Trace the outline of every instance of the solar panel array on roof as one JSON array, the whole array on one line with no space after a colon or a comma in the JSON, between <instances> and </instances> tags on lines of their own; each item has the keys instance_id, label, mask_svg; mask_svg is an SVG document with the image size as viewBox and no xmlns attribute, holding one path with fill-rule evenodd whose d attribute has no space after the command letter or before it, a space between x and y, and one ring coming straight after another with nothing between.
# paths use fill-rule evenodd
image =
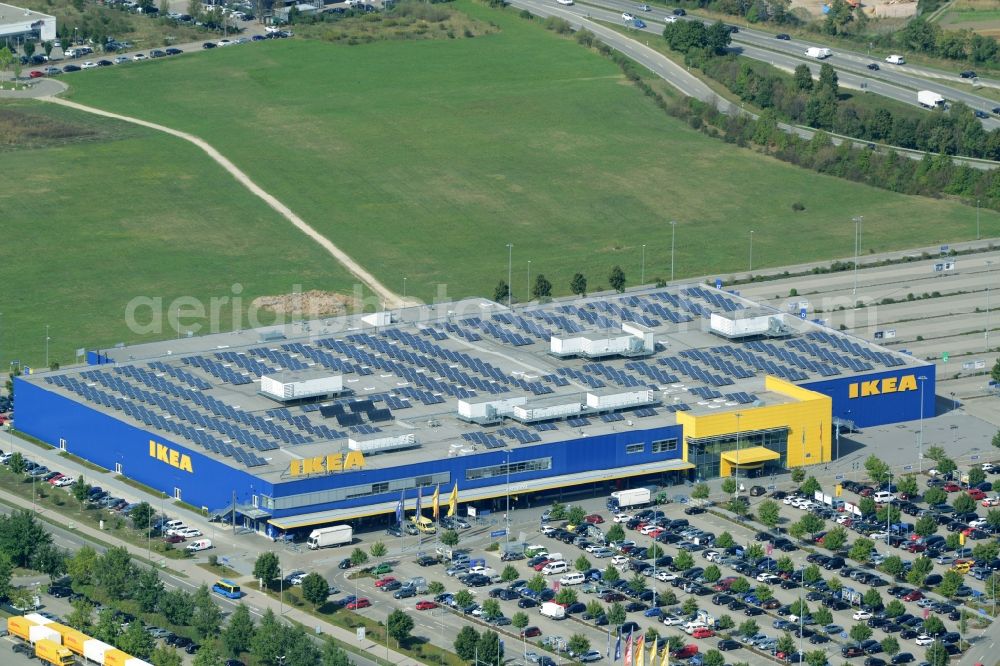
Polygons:
<instances>
[{"instance_id":1,"label":"solar panel array on roof","mask_svg":"<svg viewBox=\"0 0 1000 666\"><path fill-rule=\"evenodd\" d=\"M757 396L755 395L744 392L735 392L737 393L727 394L724 397L728 400L737 402L741 404L750 404L757 400Z\"/></svg>"},{"instance_id":2,"label":"solar panel array on roof","mask_svg":"<svg viewBox=\"0 0 1000 666\"><path fill-rule=\"evenodd\" d=\"M506 437L511 438L522 444L532 443L541 441L541 437L536 433L522 428L514 427L504 427L497 430L498 433Z\"/></svg>"},{"instance_id":3,"label":"solar panel array on roof","mask_svg":"<svg viewBox=\"0 0 1000 666\"><path fill-rule=\"evenodd\" d=\"M347 405L352 412L357 413L371 411L374 407L373 400L362 400L360 401L353 401L348 403Z\"/></svg>"},{"instance_id":4,"label":"solar panel array on roof","mask_svg":"<svg viewBox=\"0 0 1000 666\"><path fill-rule=\"evenodd\" d=\"M363 418L361 414L355 413L341 413L335 415L336 418L339 425L343 427L357 426L363 423Z\"/></svg>"},{"instance_id":5,"label":"solar panel array on roof","mask_svg":"<svg viewBox=\"0 0 1000 666\"><path fill-rule=\"evenodd\" d=\"M253 379L245 372L236 372L227 366L215 360L197 355L184 357L182 360L185 364L200 368L224 382L234 385L241 385L253 383Z\"/></svg>"},{"instance_id":6,"label":"solar panel array on roof","mask_svg":"<svg viewBox=\"0 0 1000 666\"><path fill-rule=\"evenodd\" d=\"M660 321L645 314L636 312L615 302L601 301L597 301L587 305L600 312L607 313L617 316L620 320L638 323L644 326L651 328L657 327L661 325Z\"/></svg>"},{"instance_id":7,"label":"solar panel array on roof","mask_svg":"<svg viewBox=\"0 0 1000 666\"><path fill-rule=\"evenodd\" d=\"M588 426L590 423L588 419L584 418L571 418L567 420L567 424L575 428Z\"/></svg>"},{"instance_id":8,"label":"solar panel array on roof","mask_svg":"<svg viewBox=\"0 0 1000 666\"><path fill-rule=\"evenodd\" d=\"M608 423L623 421L624 417L619 413L610 413L606 414L601 414L600 418L603 422Z\"/></svg>"},{"instance_id":9,"label":"solar panel array on roof","mask_svg":"<svg viewBox=\"0 0 1000 666\"><path fill-rule=\"evenodd\" d=\"M805 371L813 372L825 377L840 375L841 371L837 368L822 362L816 362L795 352L768 342L756 341L746 342L746 346L752 350L768 354L775 358L792 364Z\"/></svg>"},{"instance_id":10,"label":"solar panel array on roof","mask_svg":"<svg viewBox=\"0 0 1000 666\"><path fill-rule=\"evenodd\" d=\"M594 327L602 329L612 329L621 327L621 322L613 320L591 309L580 308L574 305L561 305L556 308L557 312L573 315Z\"/></svg>"},{"instance_id":11,"label":"solar panel array on roof","mask_svg":"<svg viewBox=\"0 0 1000 666\"><path fill-rule=\"evenodd\" d=\"M222 351L215 354L216 358L228 363L233 363L259 378L262 375L274 373L275 369L241 352L229 351Z\"/></svg>"},{"instance_id":12,"label":"solar panel array on roof","mask_svg":"<svg viewBox=\"0 0 1000 666\"><path fill-rule=\"evenodd\" d=\"M680 372L692 378L714 386L723 386L730 385L734 383L732 379L708 372L696 365L683 358L670 357L659 359L659 363L665 365L673 370Z\"/></svg>"},{"instance_id":13,"label":"solar panel array on roof","mask_svg":"<svg viewBox=\"0 0 1000 666\"><path fill-rule=\"evenodd\" d=\"M534 425L535 430L540 431L552 431L559 430L555 423L540 423Z\"/></svg>"},{"instance_id":14,"label":"solar panel array on roof","mask_svg":"<svg viewBox=\"0 0 1000 666\"><path fill-rule=\"evenodd\" d=\"M504 312L493 315L492 319L511 326L514 326L546 343L549 342L552 335L550 331L536 323L519 316L507 312Z\"/></svg>"},{"instance_id":15,"label":"solar panel array on roof","mask_svg":"<svg viewBox=\"0 0 1000 666\"><path fill-rule=\"evenodd\" d=\"M371 409L367 415L370 422L380 422L391 421L393 417L391 411L388 409Z\"/></svg>"},{"instance_id":16,"label":"solar panel array on roof","mask_svg":"<svg viewBox=\"0 0 1000 666\"><path fill-rule=\"evenodd\" d=\"M805 336L814 341L834 347L842 351L864 359L870 361L879 363L886 367L893 367L905 365L905 361L887 352L873 350L854 341L823 331L812 331Z\"/></svg>"},{"instance_id":17,"label":"solar panel array on roof","mask_svg":"<svg viewBox=\"0 0 1000 666\"><path fill-rule=\"evenodd\" d=\"M604 382L588 374L574 368L562 367L558 367L557 373L564 376L573 378L585 384L591 388L601 388L607 386Z\"/></svg>"},{"instance_id":18,"label":"solar panel array on roof","mask_svg":"<svg viewBox=\"0 0 1000 666\"><path fill-rule=\"evenodd\" d=\"M475 443L483 445L486 449L506 448L506 442L490 433L476 431L469 433L462 434L462 438Z\"/></svg>"},{"instance_id":19,"label":"solar panel array on roof","mask_svg":"<svg viewBox=\"0 0 1000 666\"><path fill-rule=\"evenodd\" d=\"M571 334L584 332L586 329L564 316L553 314L544 310L534 310L529 314L534 317L556 327L562 332Z\"/></svg>"},{"instance_id":20,"label":"solar panel array on roof","mask_svg":"<svg viewBox=\"0 0 1000 666\"><path fill-rule=\"evenodd\" d=\"M463 325L477 328L486 334L505 344L516 347L521 346L525 346L533 344L534 340L522 335L515 331L511 331L490 321L477 317L462 320Z\"/></svg>"},{"instance_id":21,"label":"solar panel array on roof","mask_svg":"<svg viewBox=\"0 0 1000 666\"><path fill-rule=\"evenodd\" d=\"M689 392L706 400L722 397L721 392L707 387L688 387L687 389Z\"/></svg>"},{"instance_id":22,"label":"solar panel array on roof","mask_svg":"<svg viewBox=\"0 0 1000 666\"><path fill-rule=\"evenodd\" d=\"M803 339L792 339L785 342L787 345L805 353L809 354L826 362L837 364L850 370L856 372L862 372L874 369L873 365L867 361L856 358L853 356L846 356L838 352Z\"/></svg>"},{"instance_id":23,"label":"solar panel array on roof","mask_svg":"<svg viewBox=\"0 0 1000 666\"><path fill-rule=\"evenodd\" d=\"M309 369L311 366L300 359L283 350L277 350L265 347L250 348L247 353L261 358L265 358L275 366L294 371Z\"/></svg>"},{"instance_id":24,"label":"solar panel array on roof","mask_svg":"<svg viewBox=\"0 0 1000 666\"><path fill-rule=\"evenodd\" d=\"M603 363L588 363L583 366L584 372L601 375L610 381L624 387L637 387L645 385L633 376L614 367Z\"/></svg>"},{"instance_id":25,"label":"solar panel array on roof","mask_svg":"<svg viewBox=\"0 0 1000 666\"><path fill-rule=\"evenodd\" d=\"M330 418L335 417L338 415L344 414L345 410L343 405L338 403L339 404L325 405L319 405L319 411L324 418Z\"/></svg>"},{"instance_id":26,"label":"solar panel array on roof","mask_svg":"<svg viewBox=\"0 0 1000 666\"><path fill-rule=\"evenodd\" d=\"M767 358L763 358L740 347L729 345L715 348L715 349L757 369L791 381L800 381L810 378L807 374L797 369L784 366L776 363Z\"/></svg>"},{"instance_id":27,"label":"solar panel array on roof","mask_svg":"<svg viewBox=\"0 0 1000 666\"><path fill-rule=\"evenodd\" d=\"M349 427L350 431L357 434L374 434L382 431L380 428L367 424L362 424Z\"/></svg>"},{"instance_id":28,"label":"solar panel array on roof","mask_svg":"<svg viewBox=\"0 0 1000 666\"><path fill-rule=\"evenodd\" d=\"M713 291L700 286L696 286L681 290L681 293L707 301L712 306L714 311L722 311L729 312L744 309L744 306L733 299Z\"/></svg>"},{"instance_id":29,"label":"solar panel array on roof","mask_svg":"<svg viewBox=\"0 0 1000 666\"><path fill-rule=\"evenodd\" d=\"M755 373L739 365L724 357L717 356L714 350L708 351L700 349L681 350L680 355L691 360L696 360L711 367L716 370L723 372L737 379L746 379L755 376Z\"/></svg>"},{"instance_id":30,"label":"solar panel array on roof","mask_svg":"<svg viewBox=\"0 0 1000 666\"><path fill-rule=\"evenodd\" d=\"M631 361L624 364L626 369L632 370L657 382L662 385L672 384L679 382L678 377L644 361Z\"/></svg>"},{"instance_id":31,"label":"solar panel array on roof","mask_svg":"<svg viewBox=\"0 0 1000 666\"><path fill-rule=\"evenodd\" d=\"M657 415L657 411L650 407L644 407L633 411L633 414L638 417L643 418L655 416Z\"/></svg>"},{"instance_id":32,"label":"solar panel array on roof","mask_svg":"<svg viewBox=\"0 0 1000 666\"><path fill-rule=\"evenodd\" d=\"M679 300L674 294L662 293L651 294L649 298L634 296L623 297L622 301L633 307L637 307L648 314L655 315L676 324L684 323L692 321L693 317L686 313L678 311L676 308L680 307ZM665 307L664 302L668 305L674 307Z\"/></svg>"}]
</instances>

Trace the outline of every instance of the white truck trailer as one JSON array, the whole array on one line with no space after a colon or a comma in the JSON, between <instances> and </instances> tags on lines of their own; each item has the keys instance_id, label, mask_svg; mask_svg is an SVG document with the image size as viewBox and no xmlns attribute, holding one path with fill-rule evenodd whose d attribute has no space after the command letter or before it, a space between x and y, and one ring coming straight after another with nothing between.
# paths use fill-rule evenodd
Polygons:
<instances>
[{"instance_id":1,"label":"white truck trailer","mask_svg":"<svg viewBox=\"0 0 1000 666\"><path fill-rule=\"evenodd\" d=\"M832 52L829 48L821 47L810 47L804 52L807 56L818 59L824 59L832 56Z\"/></svg>"},{"instance_id":2,"label":"white truck trailer","mask_svg":"<svg viewBox=\"0 0 1000 666\"><path fill-rule=\"evenodd\" d=\"M917 98L920 105L926 108L944 108L946 104L945 98L939 94L928 90L918 90Z\"/></svg>"},{"instance_id":3,"label":"white truck trailer","mask_svg":"<svg viewBox=\"0 0 1000 666\"><path fill-rule=\"evenodd\" d=\"M611 493L606 506L611 510L623 510L631 508L641 507L649 505L652 500L652 492L647 488L637 488L628 490L616 491Z\"/></svg>"},{"instance_id":4,"label":"white truck trailer","mask_svg":"<svg viewBox=\"0 0 1000 666\"><path fill-rule=\"evenodd\" d=\"M336 525L313 530L309 535L307 542L308 547L313 550L321 548L329 547L347 544L351 543L353 538L353 528L349 525Z\"/></svg>"}]
</instances>

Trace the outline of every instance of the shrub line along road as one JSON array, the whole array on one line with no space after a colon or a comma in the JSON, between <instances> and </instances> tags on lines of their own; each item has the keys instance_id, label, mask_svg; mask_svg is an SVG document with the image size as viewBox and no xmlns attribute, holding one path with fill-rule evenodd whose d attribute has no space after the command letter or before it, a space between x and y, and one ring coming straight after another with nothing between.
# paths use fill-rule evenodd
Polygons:
<instances>
[{"instance_id":1,"label":"shrub line along road","mask_svg":"<svg viewBox=\"0 0 1000 666\"><path fill-rule=\"evenodd\" d=\"M136 124L147 128L166 133L194 144L228 172L247 189L324 249L350 272L383 300L386 307L395 308L403 306L402 300L378 280L345 252L303 220L282 202L259 186L246 174L210 144L197 136L155 123L77 103L52 96L38 98L39 99L89 113Z\"/></svg>"},{"instance_id":2,"label":"shrub line along road","mask_svg":"<svg viewBox=\"0 0 1000 666\"><path fill-rule=\"evenodd\" d=\"M599 37L601 41L652 71L684 94L716 106L721 111L728 114L744 113L756 119L756 114L744 111L737 111L734 104L723 98L679 64L633 38L626 36L597 23L593 19L614 23L621 22L621 15L611 10L573 6L551 7L546 0L511 0L510 5L530 11L535 16L564 18L575 28L585 28ZM893 92L898 86L887 84L873 86L869 84L867 90L911 104L916 94L909 92L905 95ZM966 157L954 156L954 163L981 169L993 169L1000 166L1000 162ZM795 134L804 139L810 139L817 132L810 128L779 122L778 127L786 132ZM925 152L881 144L880 148L893 150L912 159L923 159ZM771 63L778 54L757 50L744 49L745 55L754 59L756 53L765 55L755 58ZM852 141L858 147L867 146L870 142L850 137L843 137L827 132L834 144L839 145L844 140ZM647 25L641 32L660 38L661 31ZM843 83L849 83L853 80L850 73L838 72ZM789 61L788 69L794 69L796 62ZM643 19L653 21L652 17L638 16ZM994 125L1000 126L997 121L987 120ZM633 5L622 4L634 10ZM860 81L853 86L860 88Z\"/></svg>"}]
</instances>

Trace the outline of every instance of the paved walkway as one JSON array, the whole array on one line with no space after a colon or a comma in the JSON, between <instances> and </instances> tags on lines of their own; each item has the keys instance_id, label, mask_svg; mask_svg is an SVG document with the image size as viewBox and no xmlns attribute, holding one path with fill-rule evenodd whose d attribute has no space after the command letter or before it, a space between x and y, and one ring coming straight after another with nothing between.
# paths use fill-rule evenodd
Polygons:
<instances>
[{"instance_id":1,"label":"paved walkway","mask_svg":"<svg viewBox=\"0 0 1000 666\"><path fill-rule=\"evenodd\" d=\"M6 89L0 88L0 99L35 99L54 96L60 94L69 88L67 85L61 81L51 78L41 78L39 79L30 79L23 82L27 86L19 90ZM3 85L7 85L6 81Z\"/></svg>"}]
</instances>

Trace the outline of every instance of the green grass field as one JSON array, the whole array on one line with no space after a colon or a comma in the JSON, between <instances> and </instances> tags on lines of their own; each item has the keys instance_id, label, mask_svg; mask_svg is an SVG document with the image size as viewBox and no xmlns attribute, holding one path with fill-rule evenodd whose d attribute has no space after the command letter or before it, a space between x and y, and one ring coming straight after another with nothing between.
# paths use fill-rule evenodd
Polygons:
<instances>
[{"instance_id":1,"label":"green grass field","mask_svg":"<svg viewBox=\"0 0 1000 666\"><path fill-rule=\"evenodd\" d=\"M622 264L633 283L639 278L641 245L646 244L646 279L669 274L670 219L677 219L677 275L690 275L746 269L750 229L754 231L755 267L850 255L853 251L852 215L866 216L865 247L877 250L968 239L975 231L975 210L949 202L906 197L801 170L703 136L666 117L627 83L612 63L509 13L461 1L457 6L502 28L499 33L478 38L415 42L385 42L355 47L294 40L254 44L131 68L109 68L74 80L73 99L186 129L206 138L317 228L326 233L396 291L406 276L409 294L430 297L437 283L447 284L449 296L488 295L507 272L507 242L514 242L515 295L524 295L528 260L533 274L545 273L562 294L577 269L589 275L591 287L603 285L611 265ZM998 231L997 217L984 213L984 228ZM805 213L792 212L796 201L806 205Z\"/></svg>"},{"instance_id":2,"label":"green grass field","mask_svg":"<svg viewBox=\"0 0 1000 666\"><path fill-rule=\"evenodd\" d=\"M173 336L172 330L141 337L126 326L125 307L135 297L162 298L164 314L177 296L192 296L207 304L210 297L233 296L232 284L240 284L245 305L257 295L289 294L297 283L305 289L347 289L353 282L340 266L256 198L251 197L195 147L162 134L37 102L0 103L0 113L15 110L43 125L54 120L60 139L48 141L48 146L17 150L0 142L6 175L0 182L0 206L4 211L4 259L0 264L0 366L5 368L11 358L36 367L44 363L46 325L50 325L50 359L64 363L74 360L74 349ZM231 308L224 307L222 329L232 329Z\"/></svg>"}]
</instances>

